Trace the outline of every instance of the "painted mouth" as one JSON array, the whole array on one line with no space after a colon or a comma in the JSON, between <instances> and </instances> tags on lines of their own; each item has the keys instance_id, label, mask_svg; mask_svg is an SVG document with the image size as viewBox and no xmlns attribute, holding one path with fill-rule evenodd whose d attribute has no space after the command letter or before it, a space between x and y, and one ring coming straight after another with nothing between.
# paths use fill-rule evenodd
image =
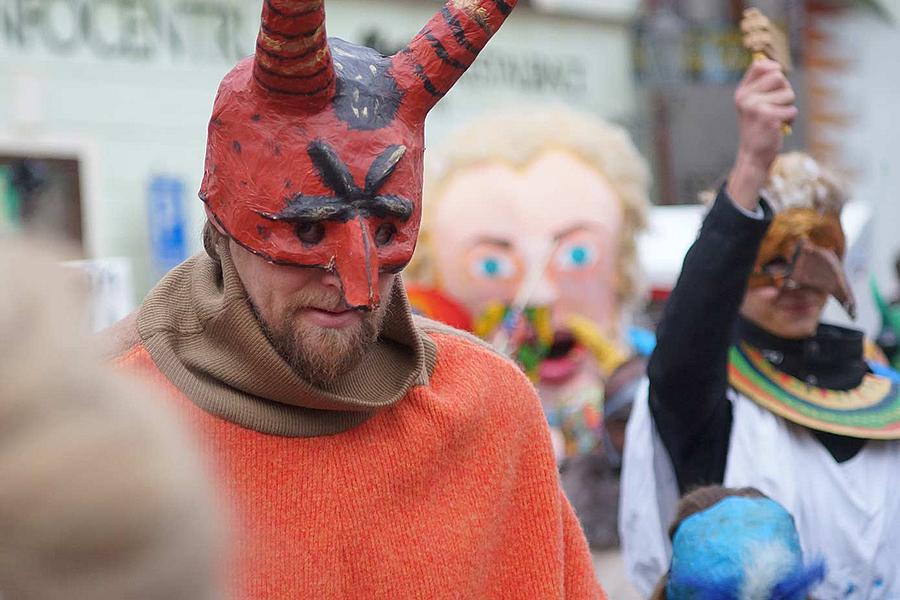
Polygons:
<instances>
[{"instance_id":1,"label":"painted mouth","mask_svg":"<svg viewBox=\"0 0 900 600\"><path fill-rule=\"evenodd\" d=\"M541 362L538 373L541 383L560 384L572 378L578 371L581 365L580 357L582 353L573 334L566 330L555 332L552 344L545 359Z\"/></svg>"}]
</instances>

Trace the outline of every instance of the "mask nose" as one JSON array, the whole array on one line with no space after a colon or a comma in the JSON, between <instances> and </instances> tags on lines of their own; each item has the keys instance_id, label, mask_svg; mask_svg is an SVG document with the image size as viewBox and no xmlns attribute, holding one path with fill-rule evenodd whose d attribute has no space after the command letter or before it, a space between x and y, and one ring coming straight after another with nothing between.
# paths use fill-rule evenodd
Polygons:
<instances>
[{"instance_id":1,"label":"mask nose","mask_svg":"<svg viewBox=\"0 0 900 600\"><path fill-rule=\"evenodd\" d=\"M356 217L340 227L342 234L336 241L334 264L336 273L341 283L345 302L351 308L374 309L380 304L380 297L378 286L379 263L372 235L366 222L362 217Z\"/></svg>"},{"instance_id":2,"label":"mask nose","mask_svg":"<svg viewBox=\"0 0 900 600\"><path fill-rule=\"evenodd\" d=\"M799 247L788 282L799 288L807 287L833 296L841 304L852 319L856 320L856 301L840 260L833 250L818 246L812 243L804 243Z\"/></svg>"},{"instance_id":3,"label":"mask nose","mask_svg":"<svg viewBox=\"0 0 900 600\"><path fill-rule=\"evenodd\" d=\"M527 254L529 265L519 289L517 293L516 302L524 306L537 307L552 307L560 297L558 287L551 274L550 264L557 247L557 243L549 243L534 244L532 249Z\"/></svg>"},{"instance_id":4,"label":"mask nose","mask_svg":"<svg viewBox=\"0 0 900 600\"><path fill-rule=\"evenodd\" d=\"M528 303L532 307L551 307L556 303L559 298L559 293L557 285L548 275L546 270L540 276L534 288Z\"/></svg>"}]
</instances>

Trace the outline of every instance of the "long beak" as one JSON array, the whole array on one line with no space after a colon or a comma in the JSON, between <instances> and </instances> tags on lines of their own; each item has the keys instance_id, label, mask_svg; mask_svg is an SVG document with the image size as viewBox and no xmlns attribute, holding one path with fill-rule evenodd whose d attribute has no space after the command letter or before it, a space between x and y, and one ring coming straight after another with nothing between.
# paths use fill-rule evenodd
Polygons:
<instances>
[{"instance_id":1,"label":"long beak","mask_svg":"<svg viewBox=\"0 0 900 600\"><path fill-rule=\"evenodd\" d=\"M855 320L857 316L857 307L855 298L847 280L842 264L834 252L807 242L801 244L790 278L796 285L803 287L809 287L820 290L834 297L842 306L851 318Z\"/></svg>"}]
</instances>

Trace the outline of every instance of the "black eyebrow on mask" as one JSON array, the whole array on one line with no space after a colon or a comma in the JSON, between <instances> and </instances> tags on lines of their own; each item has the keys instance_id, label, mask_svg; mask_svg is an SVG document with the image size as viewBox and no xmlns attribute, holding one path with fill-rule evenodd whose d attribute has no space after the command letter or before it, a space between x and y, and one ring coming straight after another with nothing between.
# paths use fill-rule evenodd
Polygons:
<instances>
[{"instance_id":1,"label":"black eyebrow on mask","mask_svg":"<svg viewBox=\"0 0 900 600\"><path fill-rule=\"evenodd\" d=\"M410 200L394 195L381 195L373 197L362 197L351 200L339 197L327 196L310 196L300 194L289 200L287 207L278 213L257 212L261 216L269 220L293 223L307 223L325 221L334 221L345 222L359 215L398 219L405 222L413 216L414 206Z\"/></svg>"},{"instance_id":2,"label":"black eyebrow on mask","mask_svg":"<svg viewBox=\"0 0 900 600\"><path fill-rule=\"evenodd\" d=\"M383 218L394 218L405 222L411 218L415 209L414 203L408 199L392 194L379 195L378 192L394 172L406 152L406 147L402 145L390 145L374 160L367 173L364 190L358 187L346 163L342 161L335 149L323 140L313 140L306 149L321 181L336 195L332 196L298 194L287 200L285 208L278 213L256 212L265 219L293 223L310 223L324 221L334 221L345 222L359 215Z\"/></svg>"},{"instance_id":3,"label":"black eyebrow on mask","mask_svg":"<svg viewBox=\"0 0 900 600\"><path fill-rule=\"evenodd\" d=\"M364 190L360 190L355 182L348 166L342 161L333 147L321 140L315 140L309 144L307 151L313 164L316 168L320 178L337 196L350 197L361 195L374 197L393 173L406 152L406 147L402 145L392 145L385 149L373 162L366 175L365 186Z\"/></svg>"}]
</instances>

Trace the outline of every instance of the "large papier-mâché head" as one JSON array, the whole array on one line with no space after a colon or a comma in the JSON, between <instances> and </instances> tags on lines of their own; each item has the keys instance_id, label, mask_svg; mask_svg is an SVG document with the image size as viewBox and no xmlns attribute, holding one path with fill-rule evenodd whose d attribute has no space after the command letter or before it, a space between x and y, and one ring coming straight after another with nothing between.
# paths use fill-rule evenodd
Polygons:
<instances>
[{"instance_id":1,"label":"large papier-m\u00e2ch\u00e9 head","mask_svg":"<svg viewBox=\"0 0 900 600\"><path fill-rule=\"evenodd\" d=\"M209 127L205 172L200 194L214 220L234 241L272 263L332 269L341 280L345 300L350 307L378 306L378 273L399 271L410 261L417 239L421 213L425 116L466 70L516 4L517 0L450 0L405 48L389 58L365 47L326 37L324 0L265 0L255 55L239 63L221 82Z\"/></svg>"}]
</instances>

